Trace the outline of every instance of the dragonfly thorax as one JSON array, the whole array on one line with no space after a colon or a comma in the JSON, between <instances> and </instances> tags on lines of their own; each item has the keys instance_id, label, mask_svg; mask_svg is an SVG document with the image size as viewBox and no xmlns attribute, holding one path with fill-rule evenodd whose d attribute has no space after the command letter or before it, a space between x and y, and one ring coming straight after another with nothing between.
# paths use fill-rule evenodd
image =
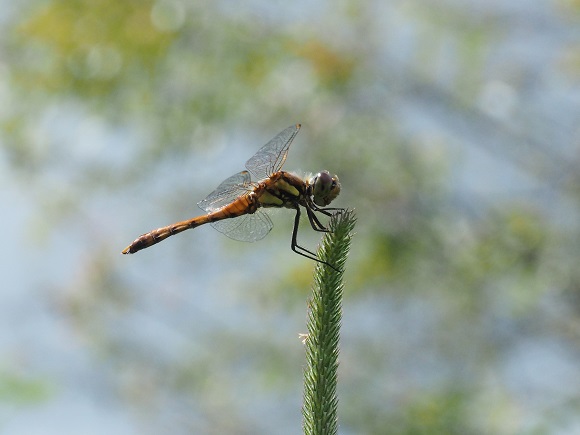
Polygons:
<instances>
[{"instance_id":1,"label":"dragonfly thorax","mask_svg":"<svg viewBox=\"0 0 580 435\"><path fill-rule=\"evenodd\" d=\"M324 170L312 177L308 182L311 189L312 199L315 204L319 206L324 207L328 205L339 195L341 187L337 175L331 176L328 171Z\"/></svg>"},{"instance_id":2,"label":"dragonfly thorax","mask_svg":"<svg viewBox=\"0 0 580 435\"><path fill-rule=\"evenodd\" d=\"M293 174L284 171L280 171L273 174L267 179L259 183L257 188L252 192L261 207L278 207L295 208L296 204L301 203L306 195L307 189L306 183L299 177Z\"/></svg>"}]
</instances>

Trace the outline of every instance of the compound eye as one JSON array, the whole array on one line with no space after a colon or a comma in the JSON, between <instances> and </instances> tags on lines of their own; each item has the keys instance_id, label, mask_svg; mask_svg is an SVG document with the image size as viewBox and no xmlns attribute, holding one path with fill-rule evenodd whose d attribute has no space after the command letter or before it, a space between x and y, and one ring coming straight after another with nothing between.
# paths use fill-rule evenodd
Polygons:
<instances>
[{"instance_id":1,"label":"compound eye","mask_svg":"<svg viewBox=\"0 0 580 435\"><path fill-rule=\"evenodd\" d=\"M321 188L325 188L325 186L327 186L333 182L332 177L325 170L317 175L317 180L321 186Z\"/></svg>"}]
</instances>

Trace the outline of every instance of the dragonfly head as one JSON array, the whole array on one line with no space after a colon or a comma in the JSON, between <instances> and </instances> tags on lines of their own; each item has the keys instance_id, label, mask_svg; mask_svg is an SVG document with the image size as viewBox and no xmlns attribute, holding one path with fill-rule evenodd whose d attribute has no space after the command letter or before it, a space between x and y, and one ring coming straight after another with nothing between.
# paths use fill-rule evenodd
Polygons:
<instances>
[{"instance_id":1,"label":"dragonfly head","mask_svg":"<svg viewBox=\"0 0 580 435\"><path fill-rule=\"evenodd\" d=\"M319 206L324 207L328 205L339 195L341 187L337 175L331 176L328 171L322 171L310 179L309 183L312 187L312 194L314 203Z\"/></svg>"}]
</instances>

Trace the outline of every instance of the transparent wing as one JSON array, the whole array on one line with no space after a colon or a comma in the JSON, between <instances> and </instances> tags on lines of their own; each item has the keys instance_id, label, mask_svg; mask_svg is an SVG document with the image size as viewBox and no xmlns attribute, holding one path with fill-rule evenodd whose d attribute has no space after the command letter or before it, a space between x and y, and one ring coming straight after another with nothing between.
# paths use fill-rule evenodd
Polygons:
<instances>
[{"instance_id":1,"label":"transparent wing","mask_svg":"<svg viewBox=\"0 0 580 435\"><path fill-rule=\"evenodd\" d=\"M247 193L251 187L251 181L249 171L243 171L226 179L212 192L203 200L196 204L203 210L209 213L229 204L242 195Z\"/></svg>"},{"instance_id":2,"label":"transparent wing","mask_svg":"<svg viewBox=\"0 0 580 435\"><path fill-rule=\"evenodd\" d=\"M272 222L268 215L261 210L257 210L254 214L247 214L239 216L235 218L221 220L211 223L211 226L232 239L240 241L253 242L262 239L269 233L273 226Z\"/></svg>"},{"instance_id":3,"label":"transparent wing","mask_svg":"<svg viewBox=\"0 0 580 435\"><path fill-rule=\"evenodd\" d=\"M254 156L247 161L245 166L252 175L254 175L255 180L261 180L267 178L272 174L280 170L287 156L288 150L290 145L300 129L300 124L295 125L287 128L281 132L260 149Z\"/></svg>"}]
</instances>

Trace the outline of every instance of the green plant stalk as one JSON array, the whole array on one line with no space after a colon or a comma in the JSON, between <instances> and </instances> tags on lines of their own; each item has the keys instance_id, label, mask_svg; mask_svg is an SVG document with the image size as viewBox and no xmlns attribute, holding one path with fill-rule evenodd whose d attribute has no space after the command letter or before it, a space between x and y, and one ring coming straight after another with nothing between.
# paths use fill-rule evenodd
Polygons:
<instances>
[{"instance_id":1,"label":"green plant stalk","mask_svg":"<svg viewBox=\"0 0 580 435\"><path fill-rule=\"evenodd\" d=\"M350 246L352 233L356 220L353 210L347 210L332 216L329 227L330 232L326 233L318 252L319 259L336 267L332 268L328 264L317 263L314 277L313 294L309 304L308 323L308 333L304 340L307 364L304 370L303 428L306 435L336 434L338 429L338 418L337 414L338 400L336 393L340 329L342 314L343 275L344 267Z\"/></svg>"}]
</instances>

